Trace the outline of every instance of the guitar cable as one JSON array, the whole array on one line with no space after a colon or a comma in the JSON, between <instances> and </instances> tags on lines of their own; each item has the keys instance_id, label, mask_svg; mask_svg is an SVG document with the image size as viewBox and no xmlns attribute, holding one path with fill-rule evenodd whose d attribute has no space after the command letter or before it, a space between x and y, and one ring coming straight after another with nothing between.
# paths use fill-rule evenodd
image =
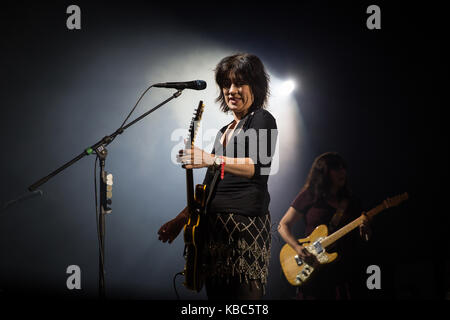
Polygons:
<instances>
[{"instance_id":1,"label":"guitar cable","mask_svg":"<svg viewBox=\"0 0 450 320\"><path fill-rule=\"evenodd\" d=\"M100 228L99 224L100 214L100 210L98 202L98 198L97 177L97 172L96 174L97 165L99 158L97 154L96 156L94 166L94 178L95 200L95 213L96 217L97 237L98 245L99 249L99 253L101 258L101 261L104 261L104 253L102 249L101 243ZM104 266L102 263L101 278L102 283L104 283L105 279L104 280L105 271Z\"/></svg>"},{"instance_id":2,"label":"guitar cable","mask_svg":"<svg viewBox=\"0 0 450 320\"><path fill-rule=\"evenodd\" d=\"M183 272L179 272L175 274L173 278L173 284L174 290L178 301L179 300L180 300L179 294L178 294L176 286L176 277L179 275L183 275Z\"/></svg>"}]
</instances>

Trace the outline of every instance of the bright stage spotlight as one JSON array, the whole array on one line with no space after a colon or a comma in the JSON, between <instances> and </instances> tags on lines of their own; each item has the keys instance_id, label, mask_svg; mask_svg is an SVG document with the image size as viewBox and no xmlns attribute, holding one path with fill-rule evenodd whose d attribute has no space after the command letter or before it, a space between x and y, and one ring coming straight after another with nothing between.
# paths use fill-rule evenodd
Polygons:
<instances>
[{"instance_id":1,"label":"bright stage spotlight","mask_svg":"<svg viewBox=\"0 0 450 320\"><path fill-rule=\"evenodd\" d=\"M287 80L287 81L282 82L277 89L278 92L277 93L281 96L286 96L293 92L296 86L295 87L295 82L291 80Z\"/></svg>"}]
</instances>

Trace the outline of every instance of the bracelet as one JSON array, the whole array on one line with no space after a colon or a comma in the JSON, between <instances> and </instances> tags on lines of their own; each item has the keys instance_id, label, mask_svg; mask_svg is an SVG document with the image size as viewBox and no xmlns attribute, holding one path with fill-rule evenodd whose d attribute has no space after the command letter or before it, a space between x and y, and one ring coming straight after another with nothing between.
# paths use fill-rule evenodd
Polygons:
<instances>
[{"instance_id":1,"label":"bracelet","mask_svg":"<svg viewBox=\"0 0 450 320\"><path fill-rule=\"evenodd\" d=\"M222 161L221 162L221 179L222 181L224 177L224 173L225 161L223 156L220 156Z\"/></svg>"}]
</instances>

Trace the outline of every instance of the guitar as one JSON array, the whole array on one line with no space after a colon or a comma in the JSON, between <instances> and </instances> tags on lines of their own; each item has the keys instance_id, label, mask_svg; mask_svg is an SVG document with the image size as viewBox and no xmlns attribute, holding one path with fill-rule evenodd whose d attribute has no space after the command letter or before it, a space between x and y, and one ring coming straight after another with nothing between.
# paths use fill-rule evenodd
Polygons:
<instances>
[{"instance_id":1,"label":"guitar","mask_svg":"<svg viewBox=\"0 0 450 320\"><path fill-rule=\"evenodd\" d=\"M186 261L183 273L185 280L184 284L186 288L199 292L203 286L202 267L202 251L204 239L204 234L201 220L203 220L204 210L207 195L206 190L206 185L200 184L196 185L194 194L193 173L193 169L186 169L187 204L188 210L188 221L184 227L184 243L185 241L184 256ZM189 137L186 142L185 149L189 149L193 147L199 123L201 119L204 108L204 104L201 100L198 106L194 113L189 129Z\"/></svg>"},{"instance_id":2,"label":"guitar","mask_svg":"<svg viewBox=\"0 0 450 320\"><path fill-rule=\"evenodd\" d=\"M327 264L333 262L338 256L338 252L329 253L324 250L342 237L362 224L365 215L360 216L345 226L328 236L328 229L326 225L318 225L308 237L302 239L298 239L298 242L317 258L319 264L315 267L302 260L291 246L287 244L283 246L280 252L280 260L282 269L285 276L289 283L294 286L300 286L307 282L322 264ZM369 219L386 209L398 205L402 202L408 199L408 194L404 193L383 201L383 202L365 214Z\"/></svg>"}]
</instances>

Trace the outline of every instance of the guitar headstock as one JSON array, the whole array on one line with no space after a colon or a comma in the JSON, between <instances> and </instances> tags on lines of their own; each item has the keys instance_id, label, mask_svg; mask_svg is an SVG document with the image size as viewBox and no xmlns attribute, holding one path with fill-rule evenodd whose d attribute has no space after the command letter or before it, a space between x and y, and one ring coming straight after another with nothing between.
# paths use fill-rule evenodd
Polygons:
<instances>
[{"instance_id":1,"label":"guitar headstock","mask_svg":"<svg viewBox=\"0 0 450 320\"><path fill-rule=\"evenodd\" d=\"M199 101L199 104L197 108L194 112L194 114L189 127L189 136L186 142L186 148L189 148L194 144L196 135L199 125L200 120L201 120L205 105L204 105L203 101Z\"/></svg>"},{"instance_id":2,"label":"guitar headstock","mask_svg":"<svg viewBox=\"0 0 450 320\"><path fill-rule=\"evenodd\" d=\"M385 200L380 204L374 208L370 210L364 214L366 217L371 218L380 212L384 210L398 205L404 201L408 199L409 195L405 191L405 193L395 196L391 198L388 198Z\"/></svg>"},{"instance_id":3,"label":"guitar headstock","mask_svg":"<svg viewBox=\"0 0 450 320\"><path fill-rule=\"evenodd\" d=\"M388 198L383 202L387 209L388 208L393 207L398 205L404 201L408 199L408 194L406 191L405 193L395 196L391 198Z\"/></svg>"}]
</instances>

